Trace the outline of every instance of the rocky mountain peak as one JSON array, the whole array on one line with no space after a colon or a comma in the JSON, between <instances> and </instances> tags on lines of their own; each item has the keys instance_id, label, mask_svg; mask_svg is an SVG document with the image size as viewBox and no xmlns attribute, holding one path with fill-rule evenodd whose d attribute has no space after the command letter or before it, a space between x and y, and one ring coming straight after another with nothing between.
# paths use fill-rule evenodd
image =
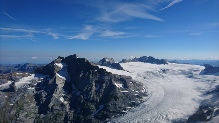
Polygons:
<instances>
[{"instance_id":1,"label":"rocky mountain peak","mask_svg":"<svg viewBox=\"0 0 219 123\"><path fill-rule=\"evenodd\" d=\"M108 58L106 57L102 59L96 64L98 65L105 66L115 69L120 70L124 70L120 64L119 63L115 63L114 59L112 58Z\"/></svg>"},{"instance_id":2,"label":"rocky mountain peak","mask_svg":"<svg viewBox=\"0 0 219 123\"><path fill-rule=\"evenodd\" d=\"M122 114L131 108L133 108L138 105L143 101L143 96L147 96L146 88L140 83L133 80L128 76L116 75L106 71L105 69L100 68L96 65L90 62L84 58L78 58L77 55L72 55L65 57L59 57L50 63L44 66L40 67L35 70L35 74L39 74L42 76L48 76L43 78L36 84L30 85L26 87L19 89L12 94L9 98L16 98L17 101L28 102L30 98L33 103L19 103L13 102L14 107L19 106L23 107L22 111L17 113L15 109L6 111L8 121L13 122L18 122L17 118L21 122L27 122L27 118L29 122L99 122L103 122L111 118ZM24 96L18 96L21 92L25 95L27 95L28 99L22 97ZM30 116L23 117L26 111L30 113ZM30 86L34 90L29 91ZM10 117L18 117L15 119ZM109 60L113 61L112 59Z\"/></svg>"}]
</instances>

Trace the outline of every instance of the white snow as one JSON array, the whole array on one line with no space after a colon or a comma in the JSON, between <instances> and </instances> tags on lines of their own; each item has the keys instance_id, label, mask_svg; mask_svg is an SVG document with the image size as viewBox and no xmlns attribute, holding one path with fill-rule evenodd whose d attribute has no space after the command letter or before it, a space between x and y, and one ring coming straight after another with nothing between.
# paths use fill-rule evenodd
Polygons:
<instances>
[{"instance_id":1,"label":"white snow","mask_svg":"<svg viewBox=\"0 0 219 123\"><path fill-rule=\"evenodd\" d=\"M187 119L191 115L198 109L200 102L211 97L202 95L208 90L212 89L219 84L219 76L207 75L198 75L204 68L203 66L195 65L170 63L166 65L159 65L146 63L136 62L132 62L128 63L122 63L121 66L127 71L116 70L108 68L103 66L98 66L105 69L115 74L132 76L134 80L141 82L147 87L147 91L149 95L141 105L129 111L123 116L112 120L114 122L123 122L121 123L129 122L152 123L156 122L169 123L176 119ZM164 74L163 70L167 71ZM124 90L120 92L125 92Z\"/></svg>"},{"instance_id":2,"label":"white snow","mask_svg":"<svg viewBox=\"0 0 219 123\"><path fill-rule=\"evenodd\" d=\"M20 75L18 74L24 74L22 73L18 73L20 72L16 73L16 74Z\"/></svg>"},{"instance_id":3,"label":"white snow","mask_svg":"<svg viewBox=\"0 0 219 123\"><path fill-rule=\"evenodd\" d=\"M102 68L108 71L109 72L114 73L112 74L124 75L129 76L132 75L128 72L120 70L112 69L108 67L104 66L102 66L98 65L99 68Z\"/></svg>"},{"instance_id":4,"label":"white snow","mask_svg":"<svg viewBox=\"0 0 219 123\"><path fill-rule=\"evenodd\" d=\"M121 91L119 92L126 93L130 91L128 91Z\"/></svg>"},{"instance_id":5,"label":"white snow","mask_svg":"<svg viewBox=\"0 0 219 123\"><path fill-rule=\"evenodd\" d=\"M27 84L31 83L31 80L34 79L35 75L36 74L31 74L30 76L24 77L17 82L15 82L15 86L18 88L19 88L24 85Z\"/></svg>"},{"instance_id":6,"label":"white snow","mask_svg":"<svg viewBox=\"0 0 219 123\"><path fill-rule=\"evenodd\" d=\"M18 88L19 88L27 84L31 83L31 80L35 79L35 80L40 78L41 79L45 78L46 76L47 75L37 74L30 74L30 76L25 77L21 78L18 82L15 82L15 86ZM7 83L0 85L0 87L8 87L12 82L13 81L8 81ZM40 82L42 81L37 81ZM29 87L28 89L30 89Z\"/></svg>"},{"instance_id":7,"label":"white snow","mask_svg":"<svg viewBox=\"0 0 219 123\"><path fill-rule=\"evenodd\" d=\"M63 102L64 102L64 98L62 97L60 97L60 101Z\"/></svg>"},{"instance_id":8,"label":"white snow","mask_svg":"<svg viewBox=\"0 0 219 123\"><path fill-rule=\"evenodd\" d=\"M32 87L32 88L31 87L27 88L27 89L31 90L36 88Z\"/></svg>"},{"instance_id":9,"label":"white snow","mask_svg":"<svg viewBox=\"0 0 219 123\"><path fill-rule=\"evenodd\" d=\"M113 83L119 88L123 88L123 84L119 83L115 83L117 82Z\"/></svg>"},{"instance_id":10,"label":"white snow","mask_svg":"<svg viewBox=\"0 0 219 123\"><path fill-rule=\"evenodd\" d=\"M13 81L8 81L8 82L0 85L0 87L8 87L12 82Z\"/></svg>"},{"instance_id":11,"label":"white snow","mask_svg":"<svg viewBox=\"0 0 219 123\"><path fill-rule=\"evenodd\" d=\"M61 63L57 63L53 64L55 65L62 69L63 68L63 64Z\"/></svg>"},{"instance_id":12,"label":"white snow","mask_svg":"<svg viewBox=\"0 0 219 123\"><path fill-rule=\"evenodd\" d=\"M67 65L66 64L62 62L63 63L55 63L54 65L58 66L60 69L58 72L59 73L56 73L57 76L64 80L66 80L68 76L67 69Z\"/></svg>"},{"instance_id":13,"label":"white snow","mask_svg":"<svg viewBox=\"0 0 219 123\"><path fill-rule=\"evenodd\" d=\"M66 80L66 78L57 73L56 74L57 76L64 80Z\"/></svg>"}]
</instances>

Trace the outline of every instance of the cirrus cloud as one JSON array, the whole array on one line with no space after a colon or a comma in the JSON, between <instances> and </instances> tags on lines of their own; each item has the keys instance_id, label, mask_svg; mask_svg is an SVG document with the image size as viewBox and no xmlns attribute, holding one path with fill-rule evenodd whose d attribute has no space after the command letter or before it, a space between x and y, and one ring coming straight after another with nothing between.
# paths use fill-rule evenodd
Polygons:
<instances>
[{"instance_id":1,"label":"cirrus cloud","mask_svg":"<svg viewBox=\"0 0 219 123\"><path fill-rule=\"evenodd\" d=\"M183 1L184 0L175 0L170 3L165 7L159 10L161 11L166 9L174 5L175 4L176 4Z\"/></svg>"},{"instance_id":2,"label":"cirrus cloud","mask_svg":"<svg viewBox=\"0 0 219 123\"><path fill-rule=\"evenodd\" d=\"M100 36L104 37L108 37L119 36L126 34L125 32L117 32L119 31L115 32L117 31L105 30Z\"/></svg>"}]
</instances>

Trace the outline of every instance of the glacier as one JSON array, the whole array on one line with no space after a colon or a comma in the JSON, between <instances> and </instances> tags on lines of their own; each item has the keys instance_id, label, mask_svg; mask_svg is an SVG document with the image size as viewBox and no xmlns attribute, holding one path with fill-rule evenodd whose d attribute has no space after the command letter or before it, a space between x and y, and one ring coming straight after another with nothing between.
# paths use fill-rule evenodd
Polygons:
<instances>
[{"instance_id":1,"label":"glacier","mask_svg":"<svg viewBox=\"0 0 219 123\"><path fill-rule=\"evenodd\" d=\"M147 122L148 123L160 122L165 123L169 123L181 119L185 120L197 110L201 102L210 98L209 94L204 96L204 93L215 88L216 85L219 85L219 76L209 75L201 75L200 73L204 68L203 66L186 64L181 64L171 63L164 65L160 65L147 63L137 62L131 62L127 63L121 63L121 65L125 71L112 69L104 66L98 66L104 69L115 74L131 76L135 80L143 83L147 88L149 95L145 100L145 102L136 108L132 109L122 116L113 119L109 122L116 122L125 123L129 122L133 123L137 122L143 123Z\"/></svg>"}]
</instances>

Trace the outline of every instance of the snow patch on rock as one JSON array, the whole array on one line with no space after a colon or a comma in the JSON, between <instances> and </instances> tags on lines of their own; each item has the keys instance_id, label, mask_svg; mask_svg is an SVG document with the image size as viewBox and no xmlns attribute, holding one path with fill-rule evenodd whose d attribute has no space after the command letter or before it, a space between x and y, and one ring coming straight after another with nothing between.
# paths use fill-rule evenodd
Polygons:
<instances>
[{"instance_id":1,"label":"snow patch on rock","mask_svg":"<svg viewBox=\"0 0 219 123\"><path fill-rule=\"evenodd\" d=\"M119 83L115 83L117 82L113 83L119 88L123 88L123 84Z\"/></svg>"},{"instance_id":2,"label":"snow patch on rock","mask_svg":"<svg viewBox=\"0 0 219 123\"><path fill-rule=\"evenodd\" d=\"M62 63L56 63L54 64L60 68L60 69L56 74L57 76L64 80L66 80L68 76L67 67L66 63L60 62Z\"/></svg>"}]
</instances>

